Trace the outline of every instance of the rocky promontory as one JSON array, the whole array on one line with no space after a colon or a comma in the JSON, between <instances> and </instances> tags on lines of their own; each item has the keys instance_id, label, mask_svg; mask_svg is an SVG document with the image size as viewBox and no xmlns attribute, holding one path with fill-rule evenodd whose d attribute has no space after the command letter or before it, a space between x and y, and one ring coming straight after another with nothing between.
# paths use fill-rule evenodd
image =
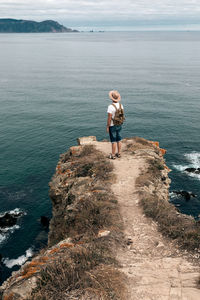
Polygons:
<instances>
[{"instance_id":1,"label":"rocky promontory","mask_svg":"<svg viewBox=\"0 0 200 300\"><path fill-rule=\"evenodd\" d=\"M123 139L122 156L113 160L108 159L111 146L109 142L97 142L95 137L85 137L78 139L78 146L71 147L67 152L61 155L54 175L50 183L50 193L53 209L53 216L50 222L50 228L47 248L42 250L30 261L23 265L21 269L13 274L2 286L0 291L3 300L12 300L19 299L34 300L38 299L49 300L73 299L88 300L112 299L131 300L149 300L153 299L180 300L195 300L200 299L200 291L196 285L199 278L199 268L196 259L195 264L188 258L191 250L198 254L199 244L199 227L193 218L179 213L173 205L169 203L169 190L170 180L168 176L169 170L163 157L166 151L160 148L158 142L152 142L138 137Z\"/></svg>"},{"instance_id":2,"label":"rocky promontory","mask_svg":"<svg viewBox=\"0 0 200 300\"><path fill-rule=\"evenodd\" d=\"M52 32L56 32L54 33L63 32L78 32L77 30L73 30L62 25L55 21L51 20L47 20L40 22L38 22L30 20L26 20L8 19L0 19L0 33L33 33Z\"/></svg>"}]
</instances>

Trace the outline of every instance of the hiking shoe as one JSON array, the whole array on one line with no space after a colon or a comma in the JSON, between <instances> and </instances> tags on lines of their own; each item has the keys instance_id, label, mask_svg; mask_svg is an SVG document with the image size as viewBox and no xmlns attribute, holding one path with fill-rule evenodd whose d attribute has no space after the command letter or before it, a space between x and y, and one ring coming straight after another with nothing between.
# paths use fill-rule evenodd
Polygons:
<instances>
[{"instance_id":1,"label":"hiking shoe","mask_svg":"<svg viewBox=\"0 0 200 300\"><path fill-rule=\"evenodd\" d=\"M111 154L109 155L109 159L116 159L116 156Z\"/></svg>"},{"instance_id":2,"label":"hiking shoe","mask_svg":"<svg viewBox=\"0 0 200 300\"><path fill-rule=\"evenodd\" d=\"M121 158L121 154L119 153L117 153L116 156L117 158Z\"/></svg>"}]
</instances>

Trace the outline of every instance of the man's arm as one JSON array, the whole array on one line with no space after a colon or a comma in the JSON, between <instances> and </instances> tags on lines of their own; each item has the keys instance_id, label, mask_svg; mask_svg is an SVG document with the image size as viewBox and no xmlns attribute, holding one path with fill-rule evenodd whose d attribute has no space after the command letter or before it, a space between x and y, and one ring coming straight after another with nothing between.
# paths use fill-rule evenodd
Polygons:
<instances>
[{"instance_id":1,"label":"man's arm","mask_svg":"<svg viewBox=\"0 0 200 300\"><path fill-rule=\"evenodd\" d=\"M111 113L108 113L107 123L107 127L106 131L109 132L109 127L111 123L112 115Z\"/></svg>"}]
</instances>

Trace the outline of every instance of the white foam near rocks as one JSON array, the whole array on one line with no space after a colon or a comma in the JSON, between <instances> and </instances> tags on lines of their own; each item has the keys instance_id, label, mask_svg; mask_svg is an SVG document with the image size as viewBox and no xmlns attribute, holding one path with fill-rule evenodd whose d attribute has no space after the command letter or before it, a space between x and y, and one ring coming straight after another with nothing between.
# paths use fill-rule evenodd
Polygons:
<instances>
[{"instance_id":1,"label":"white foam near rocks","mask_svg":"<svg viewBox=\"0 0 200 300\"><path fill-rule=\"evenodd\" d=\"M11 227L0 228L0 245L6 241L9 236L10 232L12 234L14 231L19 229L20 227L19 225L15 225ZM0 217L4 217L6 213L8 213L14 217L19 218L22 216L28 214L19 208L15 208L15 209L9 211L5 211L0 213Z\"/></svg>"},{"instance_id":2,"label":"white foam near rocks","mask_svg":"<svg viewBox=\"0 0 200 300\"><path fill-rule=\"evenodd\" d=\"M173 192L171 192L169 193L170 199L176 198L178 196Z\"/></svg>"},{"instance_id":3,"label":"white foam near rocks","mask_svg":"<svg viewBox=\"0 0 200 300\"><path fill-rule=\"evenodd\" d=\"M8 237L4 234L0 234L0 244L2 244L7 238Z\"/></svg>"},{"instance_id":4,"label":"white foam near rocks","mask_svg":"<svg viewBox=\"0 0 200 300\"><path fill-rule=\"evenodd\" d=\"M7 258L3 259L3 263L9 268L11 268L16 265L20 266L24 264L29 258L33 256L33 250L32 248L28 248L30 249L26 250L25 254L20 256L19 257L15 259L11 259Z\"/></svg>"},{"instance_id":5,"label":"white foam near rocks","mask_svg":"<svg viewBox=\"0 0 200 300\"><path fill-rule=\"evenodd\" d=\"M200 166L200 153L196 152L191 152L193 153L185 154L185 156L190 163L191 163L192 167L197 168L199 168Z\"/></svg>"},{"instance_id":6,"label":"white foam near rocks","mask_svg":"<svg viewBox=\"0 0 200 300\"><path fill-rule=\"evenodd\" d=\"M188 165L178 165L174 164L173 167L179 171L181 171L181 172L185 170L187 167L188 169Z\"/></svg>"},{"instance_id":7,"label":"white foam near rocks","mask_svg":"<svg viewBox=\"0 0 200 300\"><path fill-rule=\"evenodd\" d=\"M11 227L9 227L1 228L1 232L4 233L10 232L13 233L14 231L19 229L21 227L19 225L15 225Z\"/></svg>"},{"instance_id":8,"label":"white foam near rocks","mask_svg":"<svg viewBox=\"0 0 200 300\"><path fill-rule=\"evenodd\" d=\"M10 233L13 233L14 231L19 229L21 227L18 225L13 225L15 226L2 228L0 230L1 231L0 236L0 245L5 242L8 238Z\"/></svg>"},{"instance_id":9,"label":"white foam near rocks","mask_svg":"<svg viewBox=\"0 0 200 300\"><path fill-rule=\"evenodd\" d=\"M187 174L192 177L196 178L200 180L200 174L192 173ZM188 172L187 171L187 173L188 173Z\"/></svg>"},{"instance_id":10,"label":"white foam near rocks","mask_svg":"<svg viewBox=\"0 0 200 300\"><path fill-rule=\"evenodd\" d=\"M15 209L9 211L5 211L0 213L0 217L2 217L7 213L8 213L16 217L20 216L21 215L26 215L26 212L25 212L19 208L15 208Z\"/></svg>"},{"instance_id":11,"label":"white foam near rocks","mask_svg":"<svg viewBox=\"0 0 200 300\"><path fill-rule=\"evenodd\" d=\"M188 175L192 177L196 178L200 180L200 174L198 174L191 172L186 172L185 169L188 168L200 168L200 153L196 152L194 152L190 153L184 154L185 158L187 159L188 163L187 165L178 165L174 164L173 167L179 171L183 172Z\"/></svg>"}]
</instances>

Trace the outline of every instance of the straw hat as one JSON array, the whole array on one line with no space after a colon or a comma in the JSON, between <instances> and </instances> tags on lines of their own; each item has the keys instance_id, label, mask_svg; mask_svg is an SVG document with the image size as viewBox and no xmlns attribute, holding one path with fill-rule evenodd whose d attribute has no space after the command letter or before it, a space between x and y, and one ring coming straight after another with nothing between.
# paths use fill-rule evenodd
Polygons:
<instances>
[{"instance_id":1,"label":"straw hat","mask_svg":"<svg viewBox=\"0 0 200 300\"><path fill-rule=\"evenodd\" d=\"M111 100L115 102L119 102L121 99L121 97L118 91L114 90L113 90L109 92L109 96Z\"/></svg>"}]
</instances>

